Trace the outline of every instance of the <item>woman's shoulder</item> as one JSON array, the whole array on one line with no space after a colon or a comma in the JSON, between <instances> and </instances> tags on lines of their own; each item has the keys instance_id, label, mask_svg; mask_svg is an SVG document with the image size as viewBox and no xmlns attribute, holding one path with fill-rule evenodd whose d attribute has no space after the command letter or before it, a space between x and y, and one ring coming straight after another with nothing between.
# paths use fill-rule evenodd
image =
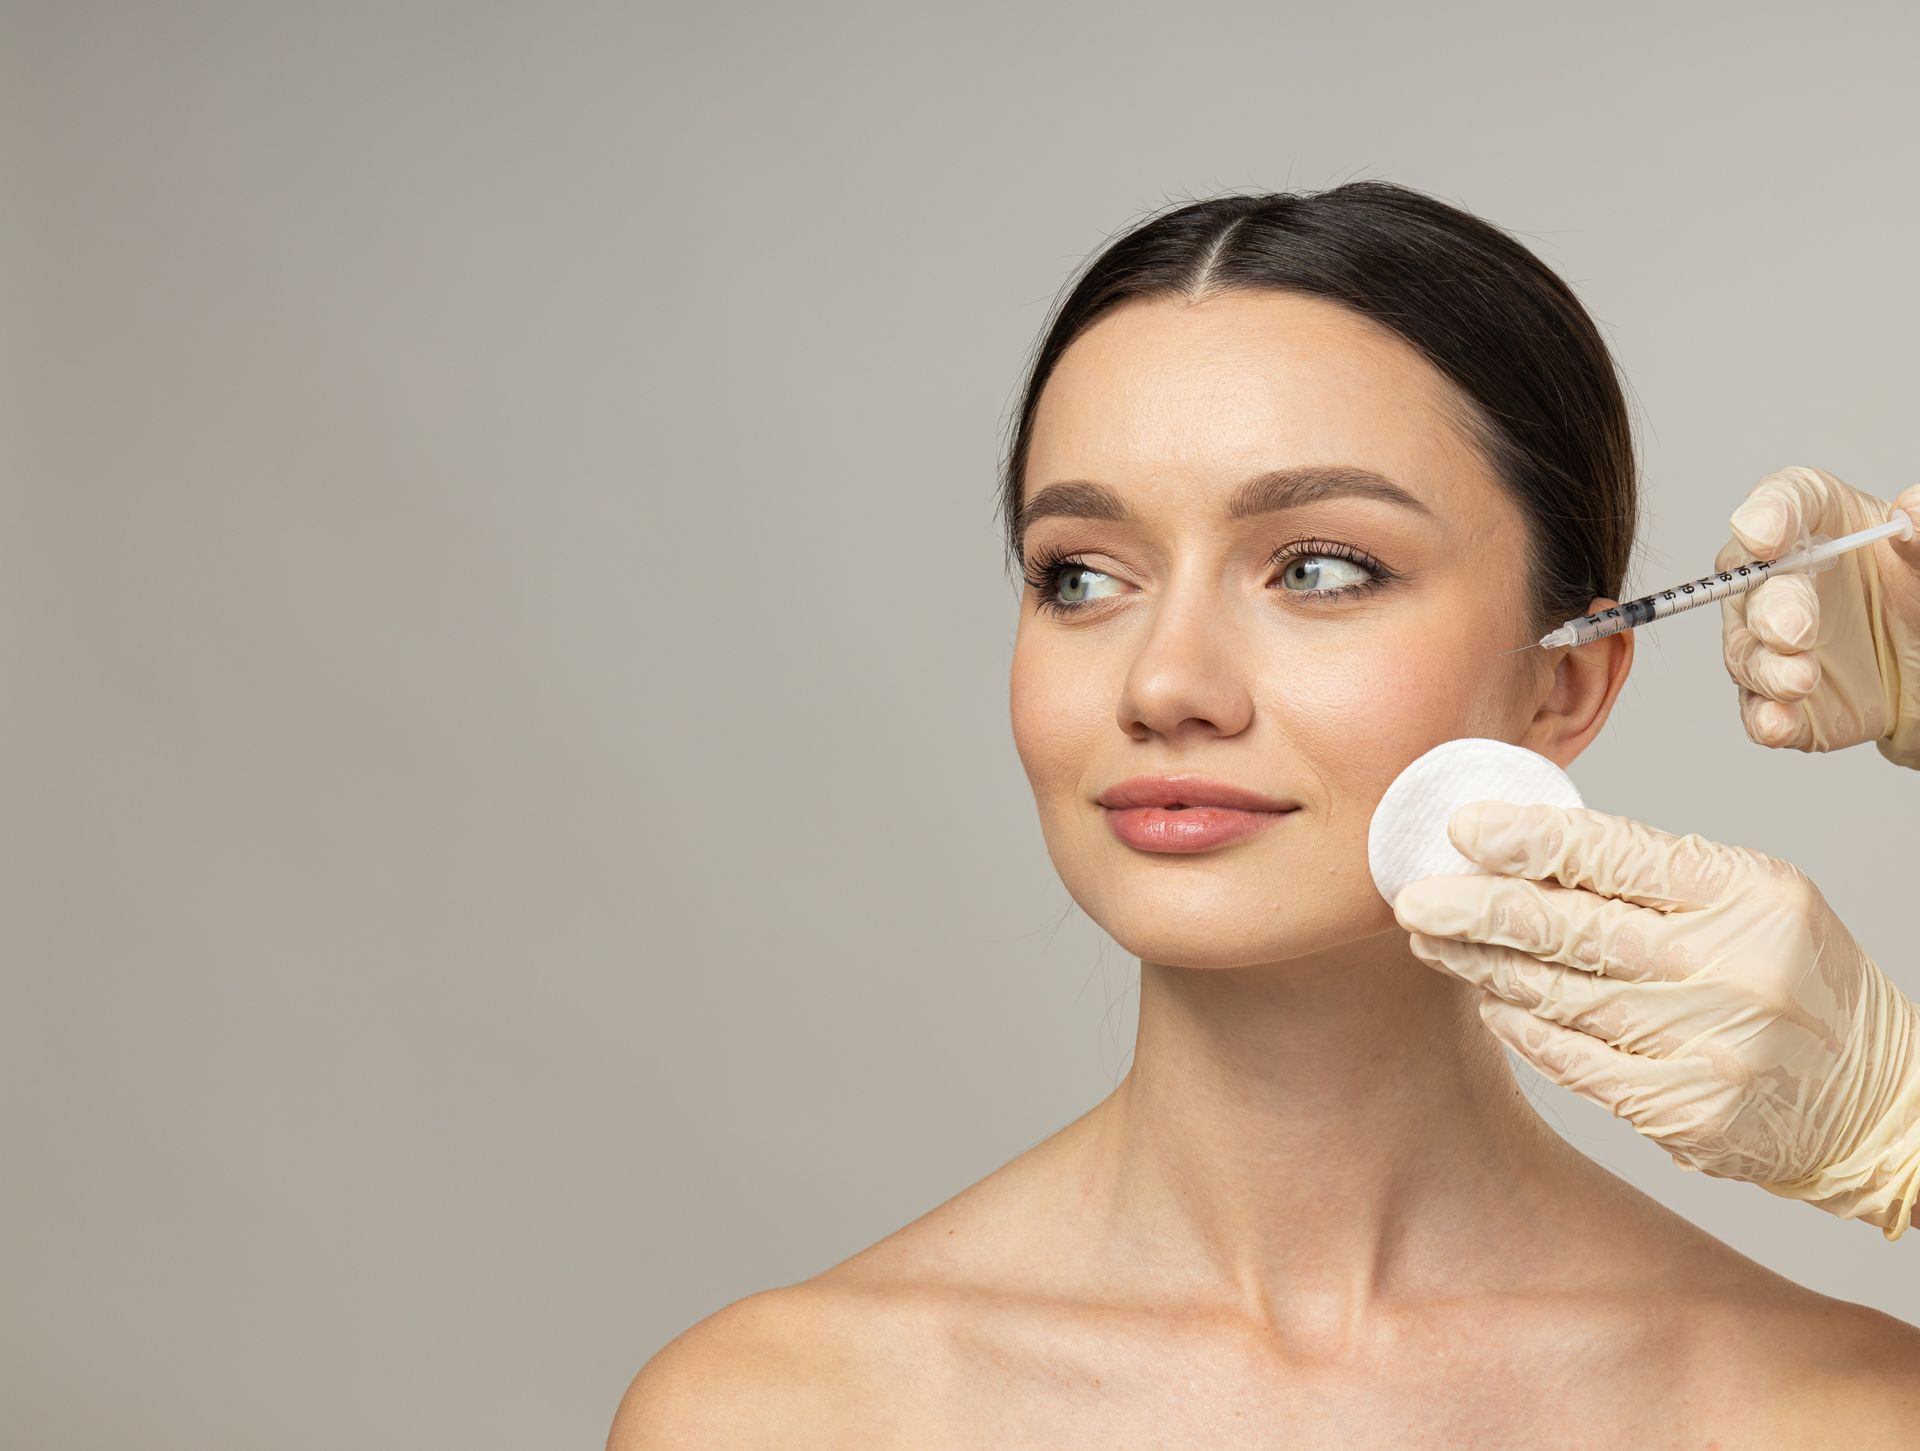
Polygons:
<instances>
[{"instance_id":1,"label":"woman's shoulder","mask_svg":"<svg viewBox=\"0 0 1920 1451\"><path fill-rule=\"evenodd\" d=\"M627 1388L608 1438L608 1451L696 1451L702 1448L841 1446L857 1442L865 1409L874 1403L875 1375L873 1344L889 1315L886 1295L825 1278L757 1292L719 1309L677 1336L647 1362Z\"/></svg>"},{"instance_id":2,"label":"woman's shoulder","mask_svg":"<svg viewBox=\"0 0 1920 1451\"><path fill-rule=\"evenodd\" d=\"M1547 1298L1532 1345L1553 1344L1556 1320L1587 1316L1601 1330L1595 1373L1664 1392L1653 1400L1698 1431L1703 1441L1725 1447L1920 1448L1920 1328L1877 1309L1817 1291L1769 1268L1607 1170L1579 1200L1555 1259L1568 1274L1561 1294Z\"/></svg>"},{"instance_id":3,"label":"woman's shoulder","mask_svg":"<svg viewBox=\"0 0 1920 1451\"><path fill-rule=\"evenodd\" d=\"M887 1410L908 1386L925 1399L953 1366L955 1325L966 1318L965 1304L992 1293L969 1268L970 1257L962 1247L977 1186L809 1280L748 1295L709 1315L662 1348L631 1382L616 1415L607 1451L700 1451L709 1446L807 1448L885 1442Z\"/></svg>"},{"instance_id":4,"label":"woman's shoulder","mask_svg":"<svg viewBox=\"0 0 1920 1451\"><path fill-rule=\"evenodd\" d=\"M1766 1271L1731 1293L1699 1295L1684 1311L1696 1367L1688 1388L1706 1427L1726 1430L1721 1444L1790 1445L1816 1451L1820 1448L1905 1448L1920 1446L1920 1328L1870 1306L1825 1295Z\"/></svg>"},{"instance_id":5,"label":"woman's shoulder","mask_svg":"<svg viewBox=\"0 0 1920 1451\"><path fill-rule=\"evenodd\" d=\"M1011 1364L1086 1339L1094 1354L1118 1332L1110 1316L1080 1327L1069 1300L1048 1292L1064 1242L1049 1235L1049 1215L1028 1213L1031 1198L1004 1169L813 1279L747 1296L706 1317L660 1351L631 1383L615 1419L608 1451L694 1451L706 1447L926 1444L925 1427L896 1421L906 1407L942 1407L960 1417ZM1570 1235L1560 1268L1577 1267L1570 1292L1502 1299L1509 1309L1486 1311L1484 1330L1506 1321L1510 1338L1488 1335L1493 1370L1523 1378L1575 1355L1593 1389L1619 1387L1624 1418L1644 1411L1675 1434L1686 1428L1723 1447L1890 1448L1920 1445L1920 1328L1871 1307L1821 1294L1775 1272L1649 1200L1612 1224L1628 1237Z\"/></svg>"},{"instance_id":6,"label":"woman's shoulder","mask_svg":"<svg viewBox=\"0 0 1920 1451\"><path fill-rule=\"evenodd\" d=\"M1721 1392L1752 1389L1754 1402L1772 1408L1772 1432L1791 1435L1791 1444L1812 1447L1909 1447L1920 1444L1920 1328L1870 1306L1797 1288L1800 1295L1761 1314L1742 1318L1737 1306L1719 1312L1727 1344L1746 1351L1747 1359L1738 1365L1727 1365Z\"/></svg>"},{"instance_id":7,"label":"woman's shoulder","mask_svg":"<svg viewBox=\"0 0 1920 1451\"><path fill-rule=\"evenodd\" d=\"M806 1447L891 1444L901 1439L887 1409L909 1403L955 1404L953 1378L967 1376L967 1296L960 1288L884 1271L871 1262L850 1272L846 1264L806 1282L752 1294L708 1316L665 1347L633 1380L616 1416L607 1451L701 1451L705 1448ZM1640 1386L1687 1427L1728 1451L1791 1446L1798 1451L1891 1451L1920 1443L1920 1329L1871 1307L1821 1294L1765 1274L1750 1286L1646 1307L1648 1334L1621 1336L1619 1364L1599 1354L1585 1372L1598 1380ZM1639 1408L1622 1404L1622 1424L1635 1422ZM1517 1363L1507 1368L1519 1378L1537 1369Z\"/></svg>"}]
</instances>

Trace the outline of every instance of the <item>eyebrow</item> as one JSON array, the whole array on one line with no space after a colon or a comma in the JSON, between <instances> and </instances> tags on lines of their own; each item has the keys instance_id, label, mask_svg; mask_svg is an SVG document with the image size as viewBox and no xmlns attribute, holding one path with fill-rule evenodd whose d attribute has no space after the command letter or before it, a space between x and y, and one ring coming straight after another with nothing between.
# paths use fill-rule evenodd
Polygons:
<instances>
[{"instance_id":1,"label":"eyebrow","mask_svg":"<svg viewBox=\"0 0 1920 1451\"><path fill-rule=\"evenodd\" d=\"M1435 510L1399 484L1373 471L1348 464L1308 464L1267 471L1244 482L1229 499L1226 517L1242 519L1344 497L1365 498L1395 504L1433 519ZM1111 488L1091 480L1066 480L1046 485L1024 502L1018 514L1017 535L1022 541L1033 522L1045 517L1064 516L1122 521L1133 518L1123 499Z\"/></svg>"}]
</instances>

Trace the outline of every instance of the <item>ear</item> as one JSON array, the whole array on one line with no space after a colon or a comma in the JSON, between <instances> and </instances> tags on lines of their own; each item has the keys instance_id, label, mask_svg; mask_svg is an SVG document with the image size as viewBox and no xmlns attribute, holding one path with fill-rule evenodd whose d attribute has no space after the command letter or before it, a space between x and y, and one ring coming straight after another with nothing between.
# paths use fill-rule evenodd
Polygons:
<instances>
[{"instance_id":1,"label":"ear","mask_svg":"<svg viewBox=\"0 0 1920 1451\"><path fill-rule=\"evenodd\" d=\"M1548 687L1519 742L1565 768L1580 754L1604 726L1616 698L1629 673L1634 651L1634 630L1624 630L1583 645L1560 648L1552 652L1556 657ZM1601 596L1587 605L1587 612L1598 612L1619 602Z\"/></svg>"}]
</instances>

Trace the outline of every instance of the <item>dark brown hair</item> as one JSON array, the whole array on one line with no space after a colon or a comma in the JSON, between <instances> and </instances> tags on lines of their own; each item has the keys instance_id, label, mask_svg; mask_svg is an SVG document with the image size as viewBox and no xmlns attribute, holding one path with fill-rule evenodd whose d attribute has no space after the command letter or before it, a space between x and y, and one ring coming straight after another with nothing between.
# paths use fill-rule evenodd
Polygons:
<instances>
[{"instance_id":1,"label":"dark brown hair","mask_svg":"<svg viewBox=\"0 0 1920 1451\"><path fill-rule=\"evenodd\" d=\"M999 500L1010 568L1019 569L1024 542L1017 531L1034 416L1043 387L1069 345L1101 316L1129 300L1170 296L1197 301L1222 292L1277 290L1331 299L1355 310L1405 339L1459 389L1458 423L1527 519L1533 621L1543 629L1586 611L1594 596L1621 597L1638 524L1638 469L1623 391L1612 357L1591 317L1562 280L1514 237L1482 219L1409 187L1365 179L1320 192L1232 195L1181 204L1141 222L1102 250L1067 288L1034 353L1004 464Z\"/></svg>"}]
</instances>

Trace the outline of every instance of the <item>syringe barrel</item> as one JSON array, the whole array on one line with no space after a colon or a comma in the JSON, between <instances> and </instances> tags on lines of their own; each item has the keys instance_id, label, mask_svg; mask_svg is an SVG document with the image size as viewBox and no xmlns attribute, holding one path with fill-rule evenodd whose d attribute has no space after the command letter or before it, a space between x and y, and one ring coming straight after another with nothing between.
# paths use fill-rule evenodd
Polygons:
<instances>
[{"instance_id":1,"label":"syringe barrel","mask_svg":"<svg viewBox=\"0 0 1920 1451\"><path fill-rule=\"evenodd\" d=\"M1774 572L1788 567L1783 560L1743 564L1684 584L1567 621L1563 628L1572 629L1579 645L1757 587Z\"/></svg>"},{"instance_id":2,"label":"syringe barrel","mask_svg":"<svg viewBox=\"0 0 1920 1451\"><path fill-rule=\"evenodd\" d=\"M1895 508L1886 523L1844 537L1838 549L1826 548L1836 542L1826 534L1802 535L1788 551L1774 560L1748 563L1597 612L1571 619L1538 643L1554 647L1586 643L1672 614L1752 589L1776 573L1800 572L1818 574L1836 566L1841 554L1884 537L1912 538L1920 521Z\"/></svg>"}]
</instances>

